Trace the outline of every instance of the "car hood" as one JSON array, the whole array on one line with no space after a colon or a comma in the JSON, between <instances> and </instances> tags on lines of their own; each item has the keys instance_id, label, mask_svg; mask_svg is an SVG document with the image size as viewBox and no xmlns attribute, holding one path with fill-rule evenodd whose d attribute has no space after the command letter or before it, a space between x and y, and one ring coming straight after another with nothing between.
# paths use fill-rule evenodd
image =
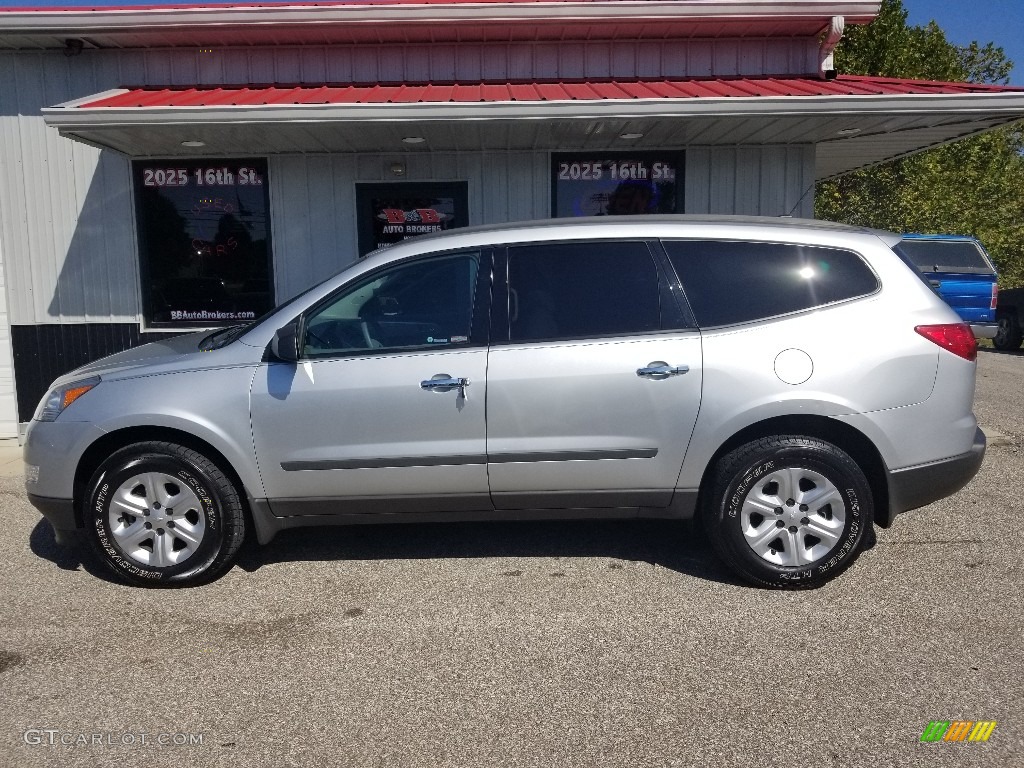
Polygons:
<instances>
[{"instance_id":1,"label":"car hood","mask_svg":"<svg viewBox=\"0 0 1024 768\"><path fill-rule=\"evenodd\" d=\"M258 363L262 356L262 351L236 341L222 348L205 351L199 349L200 343L211 331L201 331L153 342L108 356L81 367L57 379L53 384L62 384L85 377L98 375L107 380L133 376L183 372L196 369L251 364Z\"/></svg>"}]
</instances>

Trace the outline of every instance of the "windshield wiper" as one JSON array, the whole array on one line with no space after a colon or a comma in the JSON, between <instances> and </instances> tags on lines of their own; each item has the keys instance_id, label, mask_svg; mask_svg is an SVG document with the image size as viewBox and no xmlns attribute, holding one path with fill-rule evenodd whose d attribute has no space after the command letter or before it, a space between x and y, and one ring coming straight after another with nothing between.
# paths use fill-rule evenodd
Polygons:
<instances>
[{"instance_id":1,"label":"windshield wiper","mask_svg":"<svg viewBox=\"0 0 1024 768\"><path fill-rule=\"evenodd\" d=\"M247 325L242 324L220 329L209 334L200 341L199 346L199 351L208 351L222 347L234 340Z\"/></svg>"}]
</instances>

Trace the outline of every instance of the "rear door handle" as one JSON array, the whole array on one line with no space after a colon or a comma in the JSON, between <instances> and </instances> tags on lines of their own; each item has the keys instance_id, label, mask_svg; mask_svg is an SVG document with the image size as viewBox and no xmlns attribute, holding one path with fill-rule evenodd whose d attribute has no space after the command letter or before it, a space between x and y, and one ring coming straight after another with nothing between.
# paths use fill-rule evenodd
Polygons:
<instances>
[{"instance_id":1,"label":"rear door handle","mask_svg":"<svg viewBox=\"0 0 1024 768\"><path fill-rule=\"evenodd\" d=\"M689 365L672 366L665 362L661 361L655 361L650 363L645 367L637 369L636 373L638 377L656 379L664 379L673 376L685 374L689 371Z\"/></svg>"},{"instance_id":2,"label":"rear door handle","mask_svg":"<svg viewBox=\"0 0 1024 768\"><path fill-rule=\"evenodd\" d=\"M469 379L462 377L453 377L445 373L435 374L431 379L427 380L421 381L420 385L422 390L432 391L447 392L453 389L459 389L459 398L466 398L465 389L470 383Z\"/></svg>"}]
</instances>

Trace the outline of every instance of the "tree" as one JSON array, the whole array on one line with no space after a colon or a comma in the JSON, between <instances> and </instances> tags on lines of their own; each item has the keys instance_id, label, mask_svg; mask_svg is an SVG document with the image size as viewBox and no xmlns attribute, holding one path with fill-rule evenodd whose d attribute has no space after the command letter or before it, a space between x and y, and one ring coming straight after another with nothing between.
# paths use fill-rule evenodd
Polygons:
<instances>
[{"instance_id":1,"label":"tree","mask_svg":"<svg viewBox=\"0 0 1024 768\"><path fill-rule=\"evenodd\" d=\"M1024 286L1024 124L1019 123L820 183L816 191L815 214L820 218L899 231L966 234L978 237L996 261L1002 287ZM999 46L974 42L964 47L953 45L934 21L923 27L908 26L902 0L884 0L878 17L870 25L851 29L836 50L837 69L848 74L964 82L1007 83L1013 65Z\"/></svg>"}]
</instances>

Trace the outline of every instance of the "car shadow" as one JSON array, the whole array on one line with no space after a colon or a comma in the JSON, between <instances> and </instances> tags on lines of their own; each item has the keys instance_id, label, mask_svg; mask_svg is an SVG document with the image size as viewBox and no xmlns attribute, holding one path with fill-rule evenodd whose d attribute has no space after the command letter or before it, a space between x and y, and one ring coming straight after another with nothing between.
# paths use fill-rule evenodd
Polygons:
<instances>
[{"instance_id":1,"label":"car shadow","mask_svg":"<svg viewBox=\"0 0 1024 768\"><path fill-rule=\"evenodd\" d=\"M81 540L66 544L57 543L52 526L44 519L40 519L30 533L29 542L30 550L39 558L51 562L61 570L72 571L83 570L89 574L104 581L120 585L122 584L106 568L100 567L88 553L83 551L87 543Z\"/></svg>"},{"instance_id":2,"label":"car shadow","mask_svg":"<svg viewBox=\"0 0 1024 768\"><path fill-rule=\"evenodd\" d=\"M284 531L264 547L248 541L236 563L246 571L253 572L270 563L313 561L529 557L548 558L607 558L613 561L645 562L709 581L738 585L742 584L725 569L706 547L701 534L692 523L658 520L591 520L583 521L424 523L412 523L293 529Z\"/></svg>"},{"instance_id":3,"label":"car shadow","mask_svg":"<svg viewBox=\"0 0 1024 768\"><path fill-rule=\"evenodd\" d=\"M413 523L304 528L283 531L268 544L260 547L250 535L238 555L236 565L250 574L269 564L291 562L479 558L609 558L609 568L622 567L622 562L640 562L663 567L678 573L718 583L748 587L714 557L696 523L665 520L588 520L511 522ZM83 571L108 583L124 586L108 569L98 564L81 539L69 544L58 544L49 522L40 519L29 535L30 551L66 571ZM877 544L874 526L868 532L863 549L870 550Z\"/></svg>"},{"instance_id":4,"label":"car shadow","mask_svg":"<svg viewBox=\"0 0 1024 768\"><path fill-rule=\"evenodd\" d=\"M1024 348L1013 350L999 350L992 347L984 347L978 346L978 354L985 354L1020 357L1024 355Z\"/></svg>"}]
</instances>

